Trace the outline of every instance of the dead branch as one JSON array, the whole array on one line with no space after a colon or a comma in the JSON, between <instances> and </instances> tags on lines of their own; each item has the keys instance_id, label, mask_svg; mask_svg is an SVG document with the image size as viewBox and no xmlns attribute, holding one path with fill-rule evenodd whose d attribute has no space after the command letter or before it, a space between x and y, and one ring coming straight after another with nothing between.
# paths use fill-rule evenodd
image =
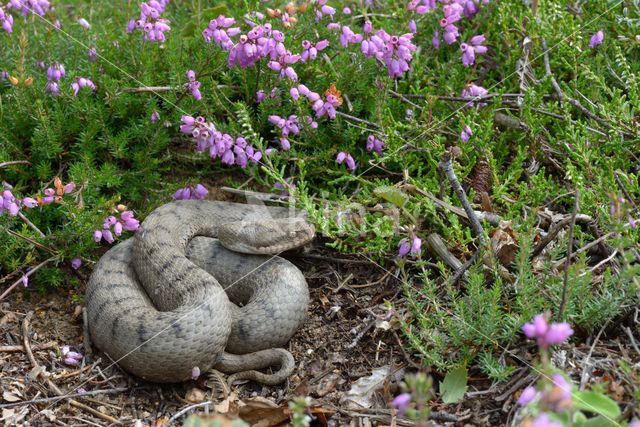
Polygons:
<instances>
[{"instance_id":1,"label":"dead branch","mask_svg":"<svg viewBox=\"0 0 640 427\"><path fill-rule=\"evenodd\" d=\"M574 241L574 230L577 212L579 208L579 191L577 188L574 193L574 205L569 226L568 246L563 278L563 285L560 305L557 316L557 321L562 321L563 316L566 305L568 282L568 272L572 254Z\"/></svg>"},{"instance_id":2,"label":"dead branch","mask_svg":"<svg viewBox=\"0 0 640 427\"><path fill-rule=\"evenodd\" d=\"M478 249L461 268L456 271L452 279L453 283L457 282L471 265L479 258L486 243L484 236L484 231L481 224L474 211L469 203L465 192L457 178L453 169L452 162L452 158L451 154L446 152L439 164L439 168L443 171L459 199L465 211L475 233L479 241Z\"/></svg>"},{"instance_id":3,"label":"dead branch","mask_svg":"<svg viewBox=\"0 0 640 427\"><path fill-rule=\"evenodd\" d=\"M0 295L0 301L6 297L16 286L22 282L24 276L28 277L35 272L50 262L56 259L55 257L52 257L42 262L28 271L16 281Z\"/></svg>"}]
</instances>

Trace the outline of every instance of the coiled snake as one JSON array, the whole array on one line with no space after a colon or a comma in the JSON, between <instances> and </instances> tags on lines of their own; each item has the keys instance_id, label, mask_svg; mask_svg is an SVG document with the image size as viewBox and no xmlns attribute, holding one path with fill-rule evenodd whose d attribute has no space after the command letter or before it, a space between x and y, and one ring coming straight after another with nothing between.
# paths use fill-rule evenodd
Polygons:
<instances>
[{"instance_id":1,"label":"coiled snake","mask_svg":"<svg viewBox=\"0 0 640 427\"><path fill-rule=\"evenodd\" d=\"M226 373L234 373L228 380L251 379L267 384L281 383L293 371L294 361L290 353L281 348L292 336L306 317L309 295L306 282L302 274L294 265L274 254L305 244L313 238L315 231L299 211L293 212L288 209L213 201L185 200L163 205L149 215L134 236L110 249L96 265L87 286L86 303L89 331L94 344L127 371L146 380L157 382L178 382L190 379L195 367L204 372L213 367ZM270 376L254 370L279 364L281 369Z\"/></svg>"}]
</instances>

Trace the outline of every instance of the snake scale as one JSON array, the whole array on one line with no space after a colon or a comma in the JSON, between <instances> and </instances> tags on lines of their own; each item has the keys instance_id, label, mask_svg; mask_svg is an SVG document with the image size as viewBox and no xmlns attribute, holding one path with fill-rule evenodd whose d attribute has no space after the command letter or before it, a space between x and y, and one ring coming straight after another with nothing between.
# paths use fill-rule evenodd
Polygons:
<instances>
[{"instance_id":1,"label":"snake scale","mask_svg":"<svg viewBox=\"0 0 640 427\"><path fill-rule=\"evenodd\" d=\"M313 238L315 231L300 212L284 208L213 201L185 200L162 205L150 214L133 237L113 247L98 262L87 285L86 304L89 331L94 344L127 371L143 379L155 382L180 382L190 379L196 366L202 373L211 368L232 374L228 380L249 379L268 384L277 384L285 380L294 369L294 360L289 352L281 348L293 335L305 318L309 300L309 292L303 275L294 265L274 254L303 245ZM255 370L279 364L280 370L272 374L264 374Z\"/></svg>"}]
</instances>

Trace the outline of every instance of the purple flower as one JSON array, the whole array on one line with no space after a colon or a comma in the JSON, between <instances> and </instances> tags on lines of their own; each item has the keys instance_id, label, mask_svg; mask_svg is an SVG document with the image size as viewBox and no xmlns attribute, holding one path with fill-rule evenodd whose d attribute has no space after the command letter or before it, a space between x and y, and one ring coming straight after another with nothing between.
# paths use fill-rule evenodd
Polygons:
<instances>
[{"instance_id":1,"label":"purple flower","mask_svg":"<svg viewBox=\"0 0 640 427\"><path fill-rule=\"evenodd\" d=\"M356 165L355 161L351 155L349 153L345 152L339 152L336 158L336 162L339 164L345 163L345 164L351 171L355 171L356 169Z\"/></svg>"},{"instance_id":2,"label":"purple flower","mask_svg":"<svg viewBox=\"0 0 640 427\"><path fill-rule=\"evenodd\" d=\"M1 215L5 209L10 216L16 216L20 210L19 205L19 200L15 198L10 190L4 190L2 193L2 198L0 198L0 213Z\"/></svg>"},{"instance_id":3,"label":"purple flower","mask_svg":"<svg viewBox=\"0 0 640 427\"><path fill-rule=\"evenodd\" d=\"M221 15L210 21L208 27L202 31L203 38L209 43L213 41L224 50L228 51L233 47L234 43L230 38L242 32L239 27L232 27L235 23L235 19L226 17Z\"/></svg>"},{"instance_id":4,"label":"purple flower","mask_svg":"<svg viewBox=\"0 0 640 427\"><path fill-rule=\"evenodd\" d=\"M467 98L471 98L482 97L488 94L488 90L484 88L473 83L469 83L461 93L461 97ZM464 105L467 107L472 107L477 104L471 101ZM477 103L478 108L479 107L487 105L486 103L481 102Z\"/></svg>"},{"instance_id":5,"label":"purple flower","mask_svg":"<svg viewBox=\"0 0 640 427\"><path fill-rule=\"evenodd\" d=\"M417 33L417 26L415 20L411 20L408 25L409 31L414 34Z\"/></svg>"},{"instance_id":6,"label":"purple flower","mask_svg":"<svg viewBox=\"0 0 640 427\"><path fill-rule=\"evenodd\" d=\"M256 102L260 103L265 100L267 96L264 90L258 90L255 95Z\"/></svg>"},{"instance_id":7,"label":"purple flower","mask_svg":"<svg viewBox=\"0 0 640 427\"><path fill-rule=\"evenodd\" d=\"M47 76L49 81L54 81L54 82L58 81L63 77L65 76L65 70L63 65L58 63L52 63L47 70Z\"/></svg>"},{"instance_id":8,"label":"purple flower","mask_svg":"<svg viewBox=\"0 0 640 427\"><path fill-rule=\"evenodd\" d=\"M436 0L411 0L407 6L407 10L414 11L421 15L425 14L432 10L436 9Z\"/></svg>"},{"instance_id":9,"label":"purple flower","mask_svg":"<svg viewBox=\"0 0 640 427\"><path fill-rule=\"evenodd\" d=\"M432 45L435 49L439 49L440 45L440 36L438 31L436 30L435 29L432 39Z\"/></svg>"},{"instance_id":10,"label":"purple flower","mask_svg":"<svg viewBox=\"0 0 640 427\"><path fill-rule=\"evenodd\" d=\"M194 98L198 101L202 99L201 93L199 89L202 83L196 80L196 76L194 70L188 70L187 73L188 83L185 83L185 87L189 90Z\"/></svg>"},{"instance_id":11,"label":"purple flower","mask_svg":"<svg viewBox=\"0 0 640 427\"><path fill-rule=\"evenodd\" d=\"M593 49L597 46L601 45L604 39L604 34L602 30L600 30L593 34L590 39L589 46L589 47Z\"/></svg>"},{"instance_id":12,"label":"purple flower","mask_svg":"<svg viewBox=\"0 0 640 427\"><path fill-rule=\"evenodd\" d=\"M198 379L201 374L199 367L198 368L197 366L192 368L192 379L194 380Z\"/></svg>"},{"instance_id":13,"label":"purple flower","mask_svg":"<svg viewBox=\"0 0 640 427\"><path fill-rule=\"evenodd\" d=\"M90 25L88 21L87 20L83 18L79 18L77 22L78 22L79 25L86 29L90 29Z\"/></svg>"},{"instance_id":14,"label":"purple flower","mask_svg":"<svg viewBox=\"0 0 640 427\"><path fill-rule=\"evenodd\" d=\"M410 240L406 238L402 239L399 243L399 247L398 254L399 257L404 257L408 254L412 256L419 256L421 252L421 247L422 241L419 237L414 235Z\"/></svg>"},{"instance_id":15,"label":"purple flower","mask_svg":"<svg viewBox=\"0 0 640 427\"><path fill-rule=\"evenodd\" d=\"M307 61L316 59L318 52L323 50L330 45L328 40L321 40L316 43L313 43L305 39L302 43L303 50L300 56L300 62L303 63L307 62Z\"/></svg>"},{"instance_id":16,"label":"purple flower","mask_svg":"<svg viewBox=\"0 0 640 427\"><path fill-rule=\"evenodd\" d=\"M560 344L566 341L574 332L568 323L556 323L549 325L544 315L536 315L532 323L527 323L521 328L526 336L531 339L536 338L538 345L543 348L547 348L552 345Z\"/></svg>"},{"instance_id":17,"label":"purple flower","mask_svg":"<svg viewBox=\"0 0 640 427\"><path fill-rule=\"evenodd\" d=\"M22 204L27 208L33 208L38 206L38 203L36 199L30 197L26 197L22 199Z\"/></svg>"},{"instance_id":18,"label":"purple flower","mask_svg":"<svg viewBox=\"0 0 640 427\"><path fill-rule=\"evenodd\" d=\"M71 87L74 93L74 96L77 96L80 89L86 87L93 91L97 90L95 85L90 79L82 77L76 77L76 78L75 82L71 84Z\"/></svg>"},{"instance_id":19,"label":"purple flower","mask_svg":"<svg viewBox=\"0 0 640 427\"><path fill-rule=\"evenodd\" d=\"M485 54L487 51L487 47L481 44L485 41L484 35L477 35L472 37L468 43L463 43L459 46L462 52L462 61L463 65L468 66L473 65L475 61L476 54Z\"/></svg>"},{"instance_id":20,"label":"purple flower","mask_svg":"<svg viewBox=\"0 0 640 427\"><path fill-rule=\"evenodd\" d=\"M524 389L521 394L517 401L518 405L523 406L525 406L532 402L538 395L538 393L534 386L529 386Z\"/></svg>"},{"instance_id":21,"label":"purple flower","mask_svg":"<svg viewBox=\"0 0 640 427\"><path fill-rule=\"evenodd\" d=\"M24 273L21 279L22 283L25 288L28 287L29 279L27 275L25 274Z\"/></svg>"},{"instance_id":22,"label":"purple flower","mask_svg":"<svg viewBox=\"0 0 640 427\"><path fill-rule=\"evenodd\" d=\"M140 225L139 220L134 218L134 214L130 211L124 210L125 208L119 205L118 210L123 209L119 219L114 216L107 216L103 225L103 229L94 231L93 236L95 241L99 242L103 239L111 244L115 241L113 234L120 236L124 230L131 231L137 231Z\"/></svg>"},{"instance_id":23,"label":"purple flower","mask_svg":"<svg viewBox=\"0 0 640 427\"><path fill-rule=\"evenodd\" d=\"M376 153L381 154L383 149L385 148L385 143L374 135L369 135L367 139L366 150L370 152L373 151L378 152Z\"/></svg>"},{"instance_id":24,"label":"purple flower","mask_svg":"<svg viewBox=\"0 0 640 427\"><path fill-rule=\"evenodd\" d=\"M155 123L160 119L160 115L159 112L155 111L154 111L151 116L150 119L151 123Z\"/></svg>"},{"instance_id":25,"label":"purple flower","mask_svg":"<svg viewBox=\"0 0 640 427\"><path fill-rule=\"evenodd\" d=\"M464 142L468 142L470 138L473 134L472 130L467 124L463 129L460 135L460 139Z\"/></svg>"},{"instance_id":26,"label":"purple flower","mask_svg":"<svg viewBox=\"0 0 640 427\"><path fill-rule=\"evenodd\" d=\"M209 192L202 184L198 184L194 187L190 186L177 190L174 194L172 198L175 200L203 200Z\"/></svg>"},{"instance_id":27,"label":"purple flower","mask_svg":"<svg viewBox=\"0 0 640 427\"><path fill-rule=\"evenodd\" d=\"M95 47L91 47L88 51L88 56L89 62L94 63L97 61L98 53L97 55L97 50Z\"/></svg>"},{"instance_id":28,"label":"purple flower","mask_svg":"<svg viewBox=\"0 0 640 427\"><path fill-rule=\"evenodd\" d=\"M530 427L563 427L563 425L562 424L558 422L552 421L546 413L541 413L533 422Z\"/></svg>"},{"instance_id":29,"label":"purple flower","mask_svg":"<svg viewBox=\"0 0 640 427\"><path fill-rule=\"evenodd\" d=\"M170 0L149 0L149 1L141 3L141 11L139 19L128 22L127 32L132 32L136 29L142 29L145 33L143 37L143 41L158 42L164 42L166 39L164 33L170 31L169 20L159 17Z\"/></svg>"},{"instance_id":30,"label":"purple flower","mask_svg":"<svg viewBox=\"0 0 640 427\"><path fill-rule=\"evenodd\" d=\"M301 57L300 55L292 55L290 51L285 51L284 53L276 58L276 60L269 61L267 66L274 71L279 72L279 80L286 77L293 81L297 81L298 77L295 71L291 65L292 65L299 61Z\"/></svg>"},{"instance_id":31,"label":"purple flower","mask_svg":"<svg viewBox=\"0 0 640 427\"><path fill-rule=\"evenodd\" d=\"M63 361L66 365L71 366L76 366L83 360L83 355L77 352L70 350L70 346L62 346L61 352L63 357Z\"/></svg>"},{"instance_id":32,"label":"purple flower","mask_svg":"<svg viewBox=\"0 0 640 427\"><path fill-rule=\"evenodd\" d=\"M76 270L80 268L82 265L82 261L80 258L76 257L71 260L71 264L72 268Z\"/></svg>"},{"instance_id":33,"label":"purple flower","mask_svg":"<svg viewBox=\"0 0 640 427\"><path fill-rule=\"evenodd\" d=\"M628 427L640 427L640 420L636 419L634 419L629 423Z\"/></svg>"},{"instance_id":34,"label":"purple flower","mask_svg":"<svg viewBox=\"0 0 640 427\"><path fill-rule=\"evenodd\" d=\"M0 9L0 23L1 23L4 30L8 33L12 33L13 29L13 16L10 14L4 11L4 10L1 6Z\"/></svg>"},{"instance_id":35,"label":"purple flower","mask_svg":"<svg viewBox=\"0 0 640 427\"><path fill-rule=\"evenodd\" d=\"M50 6L50 2L47 0L9 0L7 7L9 9L15 9L20 12L25 16L27 16L31 12L36 14L42 16L49 10Z\"/></svg>"},{"instance_id":36,"label":"purple flower","mask_svg":"<svg viewBox=\"0 0 640 427\"><path fill-rule=\"evenodd\" d=\"M394 398L391 405L398 410L398 416L402 417L406 412L410 405L412 397L412 395L408 393L402 393Z\"/></svg>"}]
</instances>

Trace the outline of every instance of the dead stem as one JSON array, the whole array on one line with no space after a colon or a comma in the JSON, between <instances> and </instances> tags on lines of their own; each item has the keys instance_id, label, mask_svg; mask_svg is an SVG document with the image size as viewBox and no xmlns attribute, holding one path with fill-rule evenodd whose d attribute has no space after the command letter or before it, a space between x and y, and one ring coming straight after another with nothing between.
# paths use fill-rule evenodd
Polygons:
<instances>
[{"instance_id":1,"label":"dead stem","mask_svg":"<svg viewBox=\"0 0 640 427\"><path fill-rule=\"evenodd\" d=\"M569 266L571 261L571 257L573 249L574 239L574 232L576 217L579 207L579 190L575 189L574 206L569 227L568 243L567 254L564 271L562 294L560 305L557 316L557 320L560 321L563 319L564 312L566 305L568 282Z\"/></svg>"}]
</instances>

